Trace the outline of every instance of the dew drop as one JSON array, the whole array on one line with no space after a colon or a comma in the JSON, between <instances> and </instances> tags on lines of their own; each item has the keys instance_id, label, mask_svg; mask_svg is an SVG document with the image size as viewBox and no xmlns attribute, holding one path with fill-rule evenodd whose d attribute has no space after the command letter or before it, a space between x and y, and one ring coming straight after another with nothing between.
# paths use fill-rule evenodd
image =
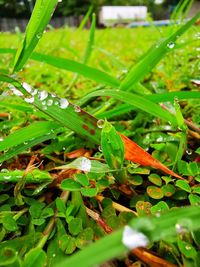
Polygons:
<instances>
[{"instance_id":1,"label":"dew drop","mask_svg":"<svg viewBox=\"0 0 200 267\"><path fill-rule=\"evenodd\" d=\"M29 103L33 103L34 101L34 97L30 97L32 98L24 98L25 102Z\"/></svg>"},{"instance_id":2,"label":"dew drop","mask_svg":"<svg viewBox=\"0 0 200 267\"><path fill-rule=\"evenodd\" d=\"M22 83L23 88L29 93L33 92L32 91L32 87L28 84L24 82L25 83Z\"/></svg>"},{"instance_id":3,"label":"dew drop","mask_svg":"<svg viewBox=\"0 0 200 267\"><path fill-rule=\"evenodd\" d=\"M46 105L46 101L43 101L42 104L43 106Z\"/></svg>"},{"instance_id":4,"label":"dew drop","mask_svg":"<svg viewBox=\"0 0 200 267\"><path fill-rule=\"evenodd\" d=\"M26 141L25 140L24 145L27 145L29 143Z\"/></svg>"},{"instance_id":5,"label":"dew drop","mask_svg":"<svg viewBox=\"0 0 200 267\"><path fill-rule=\"evenodd\" d=\"M88 159L84 157L83 157L80 163L80 165L78 169L80 169L80 170L89 172L91 168L91 161Z\"/></svg>"},{"instance_id":6,"label":"dew drop","mask_svg":"<svg viewBox=\"0 0 200 267\"><path fill-rule=\"evenodd\" d=\"M98 149L101 153L102 151L102 149L100 145L98 148Z\"/></svg>"},{"instance_id":7,"label":"dew drop","mask_svg":"<svg viewBox=\"0 0 200 267\"><path fill-rule=\"evenodd\" d=\"M39 97L38 95L39 100L43 101L45 99L48 97L48 93L44 90L39 92Z\"/></svg>"},{"instance_id":8,"label":"dew drop","mask_svg":"<svg viewBox=\"0 0 200 267\"><path fill-rule=\"evenodd\" d=\"M59 102L60 102L60 108L63 109L67 108L69 104L68 100L64 98L61 98Z\"/></svg>"},{"instance_id":9,"label":"dew drop","mask_svg":"<svg viewBox=\"0 0 200 267\"><path fill-rule=\"evenodd\" d=\"M74 108L75 112L81 112L81 108L77 105L74 105Z\"/></svg>"},{"instance_id":10,"label":"dew drop","mask_svg":"<svg viewBox=\"0 0 200 267\"><path fill-rule=\"evenodd\" d=\"M5 139L3 137L0 137L0 142L1 142Z\"/></svg>"},{"instance_id":11,"label":"dew drop","mask_svg":"<svg viewBox=\"0 0 200 267\"><path fill-rule=\"evenodd\" d=\"M11 177L12 176L4 176L4 179L9 180Z\"/></svg>"},{"instance_id":12,"label":"dew drop","mask_svg":"<svg viewBox=\"0 0 200 267\"><path fill-rule=\"evenodd\" d=\"M191 250L191 246L190 245L186 245L185 249L187 250Z\"/></svg>"},{"instance_id":13,"label":"dew drop","mask_svg":"<svg viewBox=\"0 0 200 267\"><path fill-rule=\"evenodd\" d=\"M51 94L52 98L55 98L56 96L57 95L53 93Z\"/></svg>"},{"instance_id":14,"label":"dew drop","mask_svg":"<svg viewBox=\"0 0 200 267\"><path fill-rule=\"evenodd\" d=\"M9 87L12 91L14 95L15 94L17 96L23 96L23 93L14 87L15 86L9 85Z\"/></svg>"},{"instance_id":15,"label":"dew drop","mask_svg":"<svg viewBox=\"0 0 200 267\"><path fill-rule=\"evenodd\" d=\"M105 123L106 122L102 119L101 119L97 121L97 124L98 128L103 128Z\"/></svg>"},{"instance_id":16,"label":"dew drop","mask_svg":"<svg viewBox=\"0 0 200 267\"><path fill-rule=\"evenodd\" d=\"M174 48L175 44L174 42L169 42L167 45L168 48L170 49Z\"/></svg>"},{"instance_id":17,"label":"dew drop","mask_svg":"<svg viewBox=\"0 0 200 267\"><path fill-rule=\"evenodd\" d=\"M187 232L187 229L180 224L177 223L175 226L176 231L178 234L182 234Z\"/></svg>"},{"instance_id":18,"label":"dew drop","mask_svg":"<svg viewBox=\"0 0 200 267\"><path fill-rule=\"evenodd\" d=\"M52 253L52 257L56 257L56 256L55 252L53 255Z\"/></svg>"},{"instance_id":19,"label":"dew drop","mask_svg":"<svg viewBox=\"0 0 200 267\"><path fill-rule=\"evenodd\" d=\"M124 229L122 238L122 242L127 248L132 249L139 247L146 247L148 245L149 241L148 237L141 232L139 232L133 229L129 226L125 226Z\"/></svg>"},{"instance_id":20,"label":"dew drop","mask_svg":"<svg viewBox=\"0 0 200 267\"><path fill-rule=\"evenodd\" d=\"M57 105L60 103L57 101L55 101L54 104Z\"/></svg>"},{"instance_id":21,"label":"dew drop","mask_svg":"<svg viewBox=\"0 0 200 267\"><path fill-rule=\"evenodd\" d=\"M187 149L186 152L187 155L192 155L192 150L191 149Z\"/></svg>"},{"instance_id":22,"label":"dew drop","mask_svg":"<svg viewBox=\"0 0 200 267\"><path fill-rule=\"evenodd\" d=\"M51 106L53 104L53 100L52 99L48 99L50 100L47 100L47 106Z\"/></svg>"},{"instance_id":23,"label":"dew drop","mask_svg":"<svg viewBox=\"0 0 200 267\"><path fill-rule=\"evenodd\" d=\"M33 96L37 94L38 92L37 88L36 90L35 88L31 94Z\"/></svg>"},{"instance_id":24,"label":"dew drop","mask_svg":"<svg viewBox=\"0 0 200 267\"><path fill-rule=\"evenodd\" d=\"M8 173L10 171L8 169L4 168L1 170L1 173Z\"/></svg>"}]
</instances>

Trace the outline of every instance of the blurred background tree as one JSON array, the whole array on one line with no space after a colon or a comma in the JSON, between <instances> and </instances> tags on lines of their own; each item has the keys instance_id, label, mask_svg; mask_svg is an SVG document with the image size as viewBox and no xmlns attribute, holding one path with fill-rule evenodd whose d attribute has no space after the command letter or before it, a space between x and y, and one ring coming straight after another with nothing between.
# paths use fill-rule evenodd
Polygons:
<instances>
[{"instance_id":1,"label":"blurred background tree","mask_svg":"<svg viewBox=\"0 0 200 267\"><path fill-rule=\"evenodd\" d=\"M169 14L180 0L63 0L59 2L54 16L68 16L72 15L77 17L86 13L88 9L91 4L94 6L94 10L98 13L99 8L103 5L128 5L132 6L137 5L144 5L148 7L148 11L153 19L161 19L169 17ZM22 17L29 17L32 11L35 1L36 0L0 0L0 17L11 17L15 18Z\"/></svg>"}]
</instances>

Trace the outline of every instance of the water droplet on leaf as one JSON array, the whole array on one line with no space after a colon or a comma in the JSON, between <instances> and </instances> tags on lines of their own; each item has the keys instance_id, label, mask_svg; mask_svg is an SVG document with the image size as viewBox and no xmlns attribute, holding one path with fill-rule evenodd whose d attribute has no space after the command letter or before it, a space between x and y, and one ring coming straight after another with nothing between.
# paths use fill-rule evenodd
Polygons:
<instances>
[{"instance_id":1,"label":"water droplet on leaf","mask_svg":"<svg viewBox=\"0 0 200 267\"><path fill-rule=\"evenodd\" d=\"M33 103L34 101L34 97L30 97L32 98L24 98L25 102L29 103Z\"/></svg>"},{"instance_id":2,"label":"water droplet on leaf","mask_svg":"<svg viewBox=\"0 0 200 267\"><path fill-rule=\"evenodd\" d=\"M81 108L77 105L74 105L74 108L75 112L81 112Z\"/></svg>"},{"instance_id":3,"label":"water droplet on leaf","mask_svg":"<svg viewBox=\"0 0 200 267\"><path fill-rule=\"evenodd\" d=\"M52 99L48 99L50 100L47 100L47 106L51 106L53 104L53 100Z\"/></svg>"},{"instance_id":4,"label":"water droplet on leaf","mask_svg":"<svg viewBox=\"0 0 200 267\"><path fill-rule=\"evenodd\" d=\"M169 42L167 45L168 48L170 49L174 48L175 44L174 42Z\"/></svg>"},{"instance_id":5,"label":"water droplet on leaf","mask_svg":"<svg viewBox=\"0 0 200 267\"><path fill-rule=\"evenodd\" d=\"M32 91L32 87L28 84L24 82L25 83L22 83L23 88L29 93L33 92Z\"/></svg>"},{"instance_id":6,"label":"water droplet on leaf","mask_svg":"<svg viewBox=\"0 0 200 267\"><path fill-rule=\"evenodd\" d=\"M59 102L60 102L60 108L63 109L67 108L69 104L68 100L64 98L61 98Z\"/></svg>"},{"instance_id":7,"label":"water droplet on leaf","mask_svg":"<svg viewBox=\"0 0 200 267\"><path fill-rule=\"evenodd\" d=\"M98 128L103 128L105 123L106 122L102 119L101 119L97 121L97 124Z\"/></svg>"},{"instance_id":8,"label":"water droplet on leaf","mask_svg":"<svg viewBox=\"0 0 200 267\"><path fill-rule=\"evenodd\" d=\"M39 98L38 96L39 100L41 100L42 101L48 97L48 93L47 92L43 90L44 91L40 91L39 94Z\"/></svg>"}]
</instances>

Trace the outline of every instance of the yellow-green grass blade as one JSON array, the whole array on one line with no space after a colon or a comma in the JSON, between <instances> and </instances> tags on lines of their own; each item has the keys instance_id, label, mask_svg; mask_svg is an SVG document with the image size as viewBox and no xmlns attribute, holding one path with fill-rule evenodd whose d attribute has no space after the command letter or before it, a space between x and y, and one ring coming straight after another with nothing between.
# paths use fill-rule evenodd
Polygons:
<instances>
[{"instance_id":1,"label":"yellow-green grass blade","mask_svg":"<svg viewBox=\"0 0 200 267\"><path fill-rule=\"evenodd\" d=\"M13 72L19 71L19 70L23 68L24 65L28 59L41 38L44 31L52 15L58 0L37 0L26 30L25 37L21 46L19 47L15 56L14 63L14 67Z\"/></svg>"},{"instance_id":2,"label":"yellow-green grass blade","mask_svg":"<svg viewBox=\"0 0 200 267\"><path fill-rule=\"evenodd\" d=\"M174 33L171 36L160 41L151 48L149 50L143 58L135 65L131 68L129 72L121 83L120 85L120 89L124 90L128 90L132 89L132 90L138 93L139 92L136 87L135 91L134 89L134 85L142 80L157 64L168 52L172 51L175 46L175 44L176 40L190 28L200 16L200 12L199 12L190 20L186 23Z\"/></svg>"}]
</instances>

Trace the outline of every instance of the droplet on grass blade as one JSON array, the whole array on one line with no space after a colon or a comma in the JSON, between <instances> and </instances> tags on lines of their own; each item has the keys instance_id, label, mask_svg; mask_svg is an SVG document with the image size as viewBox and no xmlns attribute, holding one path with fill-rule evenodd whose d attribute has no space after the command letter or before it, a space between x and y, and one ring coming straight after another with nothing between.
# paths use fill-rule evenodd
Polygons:
<instances>
[{"instance_id":1,"label":"droplet on grass blade","mask_svg":"<svg viewBox=\"0 0 200 267\"><path fill-rule=\"evenodd\" d=\"M34 101L34 97L30 97L32 98L24 98L24 101L28 103L33 103Z\"/></svg>"},{"instance_id":2,"label":"droplet on grass blade","mask_svg":"<svg viewBox=\"0 0 200 267\"><path fill-rule=\"evenodd\" d=\"M25 90L29 93L33 92L32 91L32 87L28 84L24 82L23 81L22 85Z\"/></svg>"},{"instance_id":3,"label":"droplet on grass blade","mask_svg":"<svg viewBox=\"0 0 200 267\"><path fill-rule=\"evenodd\" d=\"M4 176L5 181L6 180L8 180L12 177L10 176Z\"/></svg>"},{"instance_id":4,"label":"droplet on grass blade","mask_svg":"<svg viewBox=\"0 0 200 267\"><path fill-rule=\"evenodd\" d=\"M7 86L9 87L9 90L10 88L14 95L15 94L17 96L23 96L23 93L17 89L12 85Z\"/></svg>"},{"instance_id":5,"label":"droplet on grass blade","mask_svg":"<svg viewBox=\"0 0 200 267\"><path fill-rule=\"evenodd\" d=\"M52 99L48 99L50 100L47 100L47 106L51 106L53 104L53 100Z\"/></svg>"},{"instance_id":6,"label":"droplet on grass blade","mask_svg":"<svg viewBox=\"0 0 200 267\"><path fill-rule=\"evenodd\" d=\"M177 223L175 226L176 232L179 234L183 234L187 232L187 229L183 226L182 225Z\"/></svg>"},{"instance_id":7,"label":"droplet on grass blade","mask_svg":"<svg viewBox=\"0 0 200 267\"><path fill-rule=\"evenodd\" d=\"M59 102L60 102L60 108L63 109L67 108L69 104L68 100L64 98L61 98Z\"/></svg>"},{"instance_id":8,"label":"droplet on grass blade","mask_svg":"<svg viewBox=\"0 0 200 267\"><path fill-rule=\"evenodd\" d=\"M38 90L36 89L34 89L31 94L33 96L35 96L38 92Z\"/></svg>"},{"instance_id":9,"label":"droplet on grass blade","mask_svg":"<svg viewBox=\"0 0 200 267\"><path fill-rule=\"evenodd\" d=\"M42 36L42 32L38 32L36 36L39 40Z\"/></svg>"},{"instance_id":10,"label":"droplet on grass blade","mask_svg":"<svg viewBox=\"0 0 200 267\"><path fill-rule=\"evenodd\" d=\"M174 42L169 42L167 45L168 48L170 49L174 48L175 44Z\"/></svg>"},{"instance_id":11,"label":"droplet on grass blade","mask_svg":"<svg viewBox=\"0 0 200 267\"><path fill-rule=\"evenodd\" d=\"M97 124L98 128L103 128L105 123L106 122L102 119L101 119L97 121Z\"/></svg>"},{"instance_id":12,"label":"droplet on grass blade","mask_svg":"<svg viewBox=\"0 0 200 267\"><path fill-rule=\"evenodd\" d=\"M74 108L75 112L81 112L81 108L77 105L74 105Z\"/></svg>"},{"instance_id":13,"label":"droplet on grass blade","mask_svg":"<svg viewBox=\"0 0 200 267\"><path fill-rule=\"evenodd\" d=\"M0 142L1 142L5 139L3 137L0 137Z\"/></svg>"},{"instance_id":14,"label":"droplet on grass blade","mask_svg":"<svg viewBox=\"0 0 200 267\"><path fill-rule=\"evenodd\" d=\"M122 242L126 247L130 249L134 249L138 247L146 247L148 245L149 241L149 240L146 235L145 235L141 232L139 232L133 229L129 226L125 226L124 229L122 238Z\"/></svg>"},{"instance_id":15,"label":"droplet on grass blade","mask_svg":"<svg viewBox=\"0 0 200 267\"><path fill-rule=\"evenodd\" d=\"M39 93L39 97L38 95L39 100L43 101L44 100L48 97L48 93L47 92L43 90L44 91L40 91Z\"/></svg>"}]
</instances>

